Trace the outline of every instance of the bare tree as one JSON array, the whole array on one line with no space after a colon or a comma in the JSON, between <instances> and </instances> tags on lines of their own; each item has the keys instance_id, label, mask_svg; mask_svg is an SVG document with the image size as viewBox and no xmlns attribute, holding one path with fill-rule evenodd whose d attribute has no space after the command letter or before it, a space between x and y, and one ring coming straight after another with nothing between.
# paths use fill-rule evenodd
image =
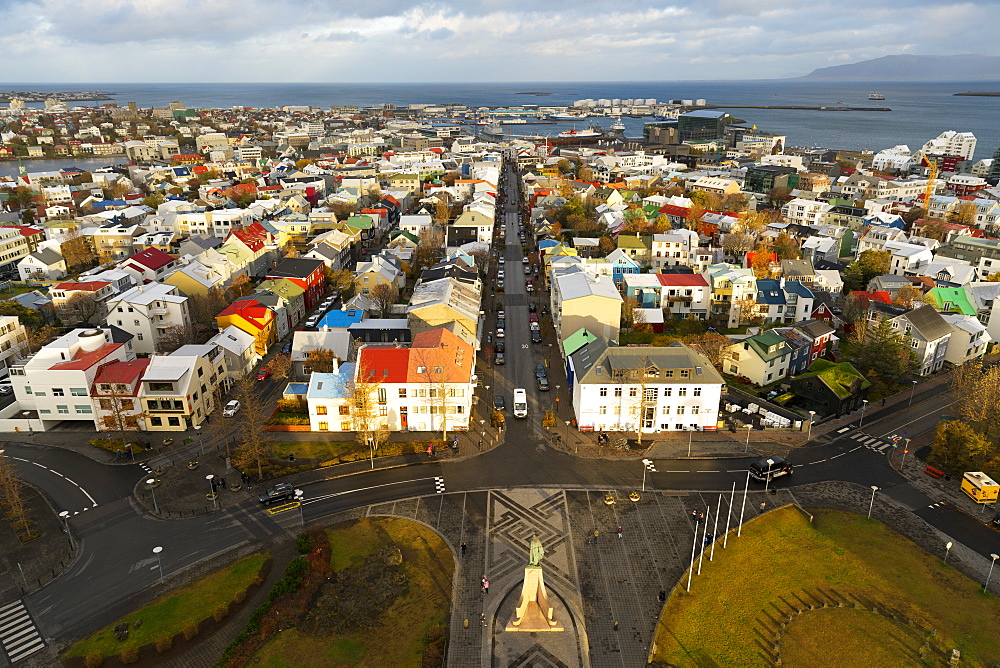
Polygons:
<instances>
[{"instance_id":1,"label":"bare tree","mask_svg":"<svg viewBox=\"0 0 1000 668\"><path fill-rule=\"evenodd\" d=\"M101 412L107 412L100 417L101 429L108 432L117 432L120 441L123 446L128 440L127 434L143 431L148 413L141 409L141 404L137 398L129 393L129 386L125 384L113 383L101 383L97 390L96 395Z\"/></svg>"},{"instance_id":2,"label":"bare tree","mask_svg":"<svg viewBox=\"0 0 1000 668\"><path fill-rule=\"evenodd\" d=\"M77 292L70 297L58 310L60 319L64 322L71 322L76 321L90 324L93 318L101 312L101 304L92 294L85 292Z\"/></svg>"},{"instance_id":3,"label":"bare tree","mask_svg":"<svg viewBox=\"0 0 1000 668\"><path fill-rule=\"evenodd\" d=\"M427 394L430 405L431 415L436 414L440 416L439 427L442 433L442 441L447 442L449 410L452 404L450 400L456 392L454 388L449 387L449 377L443 348L411 348L411 353L418 362L416 371L427 388L419 388Z\"/></svg>"},{"instance_id":4,"label":"bare tree","mask_svg":"<svg viewBox=\"0 0 1000 668\"><path fill-rule=\"evenodd\" d=\"M38 536L38 531L32 531L33 522L24 503L23 492L23 484L17 475L12 460L0 449L0 504L7 508L6 517L14 531L18 533L22 543Z\"/></svg>"},{"instance_id":5,"label":"bare tree","mask_svg":"<svg viewBox=\"0 0 1000 668\"><path fill-rule=\"evenodd\" d=\"M197 332L195 323L191 322L184 323L164 330L163 333L157 336L155 344L155 349L157 353L165 354L173 352L184 345L201 342Z\"/></svg>"},{"instance_id":6,"label":"bare tree","mask_svg":"<svg viewBox=\"0 0 1000 668\"><path fill-rule=\"evenodd\" d=\"M651 401L650 395L647 391L647 385L651 370L649 358L644 356L641 366L632 368L624 368L613 371L614 381L622 385L622 403L619 410L634 420L636 428L638 442L641 446L643 427L651 405L655 411L656 401Z\"/></svg>"},{"instance_id":7,"label":"bare tree","mask_svg":"<svg viewBox=\"0 0 1000 668\"><path fill-rule=\"evenodd\" d=\"M399 296L398 288L394 284L388 283L379 283L370 290L367 296L371 301L380 318L384 318L391 313L392 308Z\"/></svg>"},{"instance_id":8,"label":"bare tree","mask_svg":"<svg viewBox=\"0 0 1000 668\"><path fill-rule=\"evenodd\" d=\"M291 372L292 366L291 356L285 353L276 353L268 363L268 367L272 375L275 379L285 379L289 377Z\"/></svg>"},{"instance_id":9,"label":"bare tree","mask_svg":"<svg viewBox=\"0 0 1000 668\"><path fill-rule=\"evenodd\" d=\"M354 282L354 274L345 268L337 271L333 271L327 268L326 273L326 279L329 289L339 294L342 299L347 299L353 294Z\"/></svg>"},{"instance_id":10,"label":"bare tree","mask_svg":"<svg viewBox=\"0 0 1000 668\"><path fill-rule=\"evenodd\" d=\"M431 266L443 258L445 253L445 239L443 231L439 228L435 227L421 230L418 236L418 244L414 254L414 265L418 270L427 267Z\"/></svg>"},{"instance_id":11,"label":"bare tree","mask_svg":"<svg viewBox=\"0 0 1000 668\"><path fill-rule=\"evenodd\" d=\"M722 241L722 247L728 256L737 258L741 257L754 248L754 236L743 232L732 232L725 235Z\"/></svg>"},{"instance_id":12,"label":"bare tree","mask_svg":"<svg viewBox=\"0 0 1000 668\"><path fill-rule=\"evenodd\" d=\"M326 349L314 349L306 352L306 364L309 368L311 373L332 373L333 369L333 364L337 357L333 351Z\"/></svg>"},{"instance_id":13,"label":"bare tree","mask_svg":"<svg viewBox=\"0 0 1000 668\"><path fill-rule=\"evenodd\" d=\"M482 249L479 249L472 251L471 255L480 274L486 275L489 269L491 258L490 252Z\"/></svg>"},{"instance_id":14,"label":"bare tree","mask_svg":"<svg viewBox=\"0 0 1000 668\"><path fill-rule=\"evenodd\" d=\"M78 224L64 234L60 247L60 251L70 271L75 272L94 266L98 261L86 238L82 234Z\"/></svg>"},{"instance_id":15,"label":"bare tree","mask_svg":"<svg viewBox=\"0 0 1000 668\"><path fill-rule=\"evenodd\" d=\"M244 374L236 380L236 394L241 404L239 416L242 430L241 437L241 445L237 453L236 462L242 468L249 466L257 466L258 480L263 480L263 463L269 457L271 448L270 434L264 430L267 417L267 401L260 392L254 375Z\"/></svg>"},{"instance_id":16,"label":"bare tree","mask_svg":"<svg viewBox=\"0 0 1000 668\"><path fill-rule=\"evenodd\" d=\"M354 428L357 442L369 448L372 460L372 468L375 453L388 438L389 433L385 418L381 416L381 406L386 402L385 389L374 375L374 371L359 363L355 378L347 384L347 395L352 424Z\"/></svg>"}]
</instances>

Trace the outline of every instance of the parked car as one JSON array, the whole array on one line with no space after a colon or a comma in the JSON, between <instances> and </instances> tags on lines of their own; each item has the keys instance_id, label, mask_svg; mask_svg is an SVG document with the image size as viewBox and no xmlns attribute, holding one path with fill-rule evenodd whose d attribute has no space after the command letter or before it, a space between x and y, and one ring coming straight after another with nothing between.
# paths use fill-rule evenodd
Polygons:
<instances>
[{"instance_id":1,"label":"parked car","mask_svg":"<svg viewBox=\"0 0 1000 668\"><path fill-rule=\"evenodd\" d=\"M529 327L531 331L536 332L540 330L540 323L537 321L533 321L529 323Z\"/></svg>"},{"instance_id":2,"label":"parked car","mask_svg":"<svg viewBox=\"0 0 1000 668\"><path fill-rule=\"evenodd\" d=\"M537 383L539 391L549 391L550 388L548 379L545 377L536 378Z\"/></svg>"},{"instance_id":3,"label":"parked car","mask_svg":"<svg viewBox=\"0 0 1000 668\"><path fill-rule=\"evenodd\" d=\"M530 265L524 265L524 274L528 275L531 274L531 270L532 272Z\"/></svg>"},{"instance_id":4,"label":"parked car","mask_svg":"<svg viewBox=\"0 0 1000 668\"><path fill-rule=\"evenodd\" d=\"M503 318L498 318L497 321L497 325L496 325L498 329L505 329L505 319Z\"/></svg>"},{"instance_id":5,"label":"parked car","mask_svg":"<svg viewBox=\"0 0 1000 668\"><path fill-rule=\"evenodd\" d=\"M526 292L530 293L534 292L534 287L532 282L529 278L526 282Z\"/></svg>"},{"instance_id":6,"label":"parked car","mask_svg":"<svg viewBox=\"0 0 1000 668\"><path fill-rule=\"evenodd\" d=\"M271 376L271 371L268 367L264 367L259 370L256 376L256 381L263 381L267 379Z\"/></svg>"},{"instance_id":7,"label":"parked car","mask_svg":"<svg viewBox=\"0 0 1000 668\"><path fill-rule=\"evenodd\" d=\"M504 265L505 263L505 259L503 255L500 255L499 259L498 257L498 262L500 265Z\"/></svg>"},{"instance_id":8,"label":"parked car","mask_svg":"<svg viewBox=\"0 0 1000 668\"><path fill-rule=\"evenodd\" d=\"M494 361L495 365L505 365L505 353L501 351L497 351L495 354L495 359Z\"/></svg>"},{"instance_id":9,"label":"parked car","mask_svg":"<svg viewBox=\"0 0 1000 668\"><path fill-rule=\"evenodd\" d=\"M786 475L790 475L793 473L792 466L781 456L774 455L769 457L764 457L757 460L750 464L749 469L750 476L759 481L763 481Z\"/></svg>"},{"instance_id":10,"label":"parked car","mask_svg":"<svg viewBox=\"0 0 1000 668\"><path fill-rule=\"evenodd\" d=\"M529 259L527 257L523 257L522 259L522 263L524 264L528 264L529 263ZM522 228L523 230L523 225Z\"/></svg>"},{"instance_id":11,"label":"parked car","mask_svg":"<svg viewBox=\"0 0 1000 668\"><path fill-rule=\"evenodd\" d=\"M532 309L532 311L529 315L529 321L532 322L537 322L539 321L537 313L535 313Z\"/></svg>"},{"instance_id":12,"label":"parked car","mask_svg":"<svg viewBox=\"0 0 1000 668\"><path fill-rule=\"evenodd\" d=\"M292 352L293 344L290 340L289 342L287 342L282 346L281 351L284 354L289 354Z\"/></svg>"},{"instance_id":13,"label":"parked car","mask_svg":"<svg viewBox=\"0 0 1000 668\"><path fill-rule=\"evenodd\" d=\"M505 401L503 395L499 394L495 396L493 401L494 409L501 411L505 409Z\"/></svg>"},{"instance_id":14,"label":"parked car","mask_svg":"<svg viewBox=\"0 0 1000 668\"><path fill-rule=\"evenodd\" d=\"M8 384L9 385L0 385L0 395L7 395L12 393L13 391L12 386Z\"/></svg>"},{"instance_id":15,"label":"parked car","mask_svg":"<svg viewBox=\"0 0 1000 668\"><path fill-rule=\"evenodd\" d=\"M505 311L503 310L501 310L497 312L497 318L500 319L504 319L505 317Z\"/></svg>"},{"instance_id":16,"label":"parked car","mask_svg":"<svg viewBox=\"0 0 1000 668\"><path fill-rule=\"evenodd\" d=\"M266 505L270 505L275 503L291 501L295 498L295 488L289 483L281 483L260 494L258 498L260 503Z\"/></svg>"},{"instance_id":17,"label":"parked car","mask_svg":"<svg viewBox=\"0 0 1000 668\"><path fill-rule=\"evenodd\" d=\"M495 350L499 352L504 352L505 350L505 342L501 340L502 341L497 341L495 345Z\"/></svg>"},{"instance_id":18,"label":"parked car","mask_svg":"<svg viewBox=\"0 0 1000 668\"><path fill-rule=\"evenodd\" d=\"M532 343L537 344L541 343L542 340L540 332L537 330L533 330L531 333L531 337Z\"/></svg>"},{"instance_id":19,"label":"parked car","mask_svg":"<svg viewBox=\"0 0 1000 668\"><path fill-rule=\"evenodd\" d=\"M240 407L240 402L237 400L230 400L225 406L223 410L223 417L233 417L239 411Z\"/></svg>"},{"instance_id":20,"label":"parked car","mask_svg":"<svg viewBox=\"0 0 1000 668\"><path fill-rule=\"evenodd\" d=\"M544 364L536 364L535 370L535 374L536 378L542 378L547 377L547 371Z\"/></svg>"},{"instance_id":21,"label":"parked car","mask_svg":"<svg viewBox=\"0 0 1000 668\"><path fill-rule=\"evenodd\" d=\"M501 339L505 338L505 330L502 328L497 327L499 328L496 331L496 338Z\"/></svg>"},{"instance_id":22,"label":"parked car","mask_svg":"<svg viewBox=\"0 0 1000 668\"><path fill-rule=\"evenodd\" d=\"M529 304L529 313L534 314L536 313L537 309L536 305L534 303L530 303L532 304ZM537 315L536 318L537 320Z\"/></svg>"}]
</instances>

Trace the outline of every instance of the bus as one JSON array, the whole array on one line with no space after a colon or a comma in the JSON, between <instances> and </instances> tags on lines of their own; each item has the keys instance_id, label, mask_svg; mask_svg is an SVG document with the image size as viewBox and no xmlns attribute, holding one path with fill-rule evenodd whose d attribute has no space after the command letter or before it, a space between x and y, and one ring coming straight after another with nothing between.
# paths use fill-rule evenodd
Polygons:
<instances>
[{"instance_id":1,"label":"bus","mask_svg":"<svg viewBox=\"0 0 1000 668\"><path fill-rule=\"evenodd\" d=\"M513 402L513 413L516 418L523 418L527 417L527 401L526 390L522 388L514 389Z\"/></svg>"}]
</instances>

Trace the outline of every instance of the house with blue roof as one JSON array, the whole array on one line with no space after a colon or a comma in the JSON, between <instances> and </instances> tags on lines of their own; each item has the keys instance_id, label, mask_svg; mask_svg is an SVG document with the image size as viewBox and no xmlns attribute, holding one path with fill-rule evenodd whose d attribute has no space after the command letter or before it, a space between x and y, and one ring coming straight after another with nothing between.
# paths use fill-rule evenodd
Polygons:
<instances>
[{"instance_id":1,"label":"house with blue roof","mask_svg":"<svg viewBox=\"0 0 1000 668\"><path fill-rule=\"evenodd\" d=\"M776 322L789 324L810 318L814 306L815 298L811 290L798 281L791 281L783 279L758 279L756 299L759 317L763 317L765 323L772 323Z\"/></svg>"},{"instance_id":2,"label":"house with blue roof","mask_svg":"<svg viewBox=\"0 0 1000 668\"><path fill-rule=\"evenodd\" d=\"M334 361L333 373L311 373L306 395L311 431L353 431L353 426L349 411L350 385L354 378L356 364L352 363L338 364Z\"/></svg>"}]
</instances>

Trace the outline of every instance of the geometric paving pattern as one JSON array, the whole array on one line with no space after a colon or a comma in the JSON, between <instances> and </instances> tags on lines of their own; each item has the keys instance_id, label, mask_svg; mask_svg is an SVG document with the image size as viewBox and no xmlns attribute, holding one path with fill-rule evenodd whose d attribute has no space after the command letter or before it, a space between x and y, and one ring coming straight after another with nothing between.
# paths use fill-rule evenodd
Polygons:
<instances>
[{"instance_id":1,"label":"geometric paving pattern","mask_svg":"<svg viewBox=\"0 0 1000 668\"><path fill-rule=\"evenodd\" d=\"M507 665L511 668L568 668L567 664L557 658L538 644L535 644L521 655Z\"/></svg>"}]
</instances>

